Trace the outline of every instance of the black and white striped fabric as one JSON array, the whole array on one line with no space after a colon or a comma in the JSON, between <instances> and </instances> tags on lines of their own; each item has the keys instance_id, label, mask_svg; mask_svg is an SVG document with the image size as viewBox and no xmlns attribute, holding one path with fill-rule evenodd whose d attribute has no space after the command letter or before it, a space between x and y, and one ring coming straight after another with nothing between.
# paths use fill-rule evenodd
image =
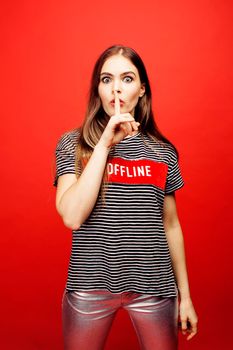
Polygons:
<instances>
[{"instance_id":1,"label":"black and white striped fabric","mask_svg":"<svg viewBox=\"0 0 233 350\"><path fill-rule=\"evenodd\" d=\"M169 249L163 224L163 206L164 196L182 187L184 184L174 148L170 144L157 142L140 133L126 138L112 148L109 154L108 165L109 176L105 198L105 205L99 195L94 209L87 220L82 224L79 230L73 230L72 245L66 288L67 291L104 289L114 293L129 291L167 297L172 297L178 294L177 286L172 267ZM62 135L57 143L56 152L56 173L53 185L57 187L57 180L59 176L69 173L75 173L75 148L78 141L79 130L75 129Z\"/></svg>"}]
</instances>

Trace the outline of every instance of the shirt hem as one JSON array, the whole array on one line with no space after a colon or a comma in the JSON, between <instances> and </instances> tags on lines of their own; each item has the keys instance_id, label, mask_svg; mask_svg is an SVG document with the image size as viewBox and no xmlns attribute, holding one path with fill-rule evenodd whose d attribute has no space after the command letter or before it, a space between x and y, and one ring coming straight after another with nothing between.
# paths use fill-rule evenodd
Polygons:
<instances>
[{"instance_id":1,"label":"shirt hem","mask_svg":"<svg viewBox=\"0 0 233 350\"><path fill-rule=\"evenodd\" d=\"M145 290L141 290L136 288L132 288L128 289L129 288L124 289L120 289L117 291L113 291L113 289L104 287L98 287L94 288L90 287L91 288L86 287L82 287L82 288L75 287L71 288L66 286L65 289L65 290L67 293L77 291L77 292L94 291L105 291L109 292L113 294L120 294L126 292L130 292L144 294L152 295L160 297L176 297L178 296L178 292L177 289L173 292L167 292L157 291L149 290L151 291Z\"/></svg>"}]
</instances>

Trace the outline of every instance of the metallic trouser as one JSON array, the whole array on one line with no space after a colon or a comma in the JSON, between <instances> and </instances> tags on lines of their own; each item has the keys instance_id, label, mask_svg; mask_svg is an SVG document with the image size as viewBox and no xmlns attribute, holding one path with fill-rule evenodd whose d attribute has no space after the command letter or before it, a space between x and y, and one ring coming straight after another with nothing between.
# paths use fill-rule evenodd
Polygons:
<instances>
[{"instance_id":1,"label":"metallic trouser","mask_svg":"<svg viewBox=\"0 0 233 350\"><path fill-rule=\"evenodd\" d=\"M123 308L127 310L134 327L142 350L177 350L178 346L178 297L172 297L167 298L132 292L112 293L106 290L76 291L68 292L65 290L63 295L62 304L62 314L64 347L65 350L103 350L112 323L119 308ZM121 349L125 349L123 343Z\"/></svg>"}]
</instances>

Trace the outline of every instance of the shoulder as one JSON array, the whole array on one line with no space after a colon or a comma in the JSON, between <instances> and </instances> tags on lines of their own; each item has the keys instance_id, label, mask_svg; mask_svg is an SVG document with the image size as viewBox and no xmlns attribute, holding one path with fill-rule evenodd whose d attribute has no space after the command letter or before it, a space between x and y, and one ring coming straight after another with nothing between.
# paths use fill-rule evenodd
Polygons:
<instances>
[{"instance_id":1,"label":"shoulder","mask_svg":"<svg viewBox=\"0 0 233 350\"><path fill-rule=\"evenodd\" d=\"M75 149L78 143L78 142L80 135L80 128L76 128L65 132L59 137L56 148L57 150L70 149Z\"/></svg>"},{"instance_id":2,"label":"shoulder","mask_svg":"<svg viewBox=\"0 0 233 350\"><path fill-rule=\"evenodd\" d=\"M151 136L144 134L144 138L148 144L148 146L154 150L155 152L159 153L165 162L169 163L178 159L178 156L176 148L171 144L167 142L153 138Z\"/></svg>"}]
</instances>

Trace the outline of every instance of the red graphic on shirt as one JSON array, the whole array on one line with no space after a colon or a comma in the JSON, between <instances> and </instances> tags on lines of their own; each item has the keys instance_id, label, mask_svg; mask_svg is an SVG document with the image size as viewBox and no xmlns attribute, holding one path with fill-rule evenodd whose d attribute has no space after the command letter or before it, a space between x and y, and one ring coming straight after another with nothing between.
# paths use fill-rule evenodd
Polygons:
<instances>
[{"instance_id":1,"label":"red graphic on shirt","mask_svg":"<svg viewBox=\"0 0 233 350\"><path fill-rule=\"evenodd\" d=\"M168 168L167 164L146 159L141 160L127 160L120 158L110 158L107 164L108 180L110 182L114 182L134 184L152 184L162 189L165 189L166 179Z\"/></svg>"}]
</instances>

